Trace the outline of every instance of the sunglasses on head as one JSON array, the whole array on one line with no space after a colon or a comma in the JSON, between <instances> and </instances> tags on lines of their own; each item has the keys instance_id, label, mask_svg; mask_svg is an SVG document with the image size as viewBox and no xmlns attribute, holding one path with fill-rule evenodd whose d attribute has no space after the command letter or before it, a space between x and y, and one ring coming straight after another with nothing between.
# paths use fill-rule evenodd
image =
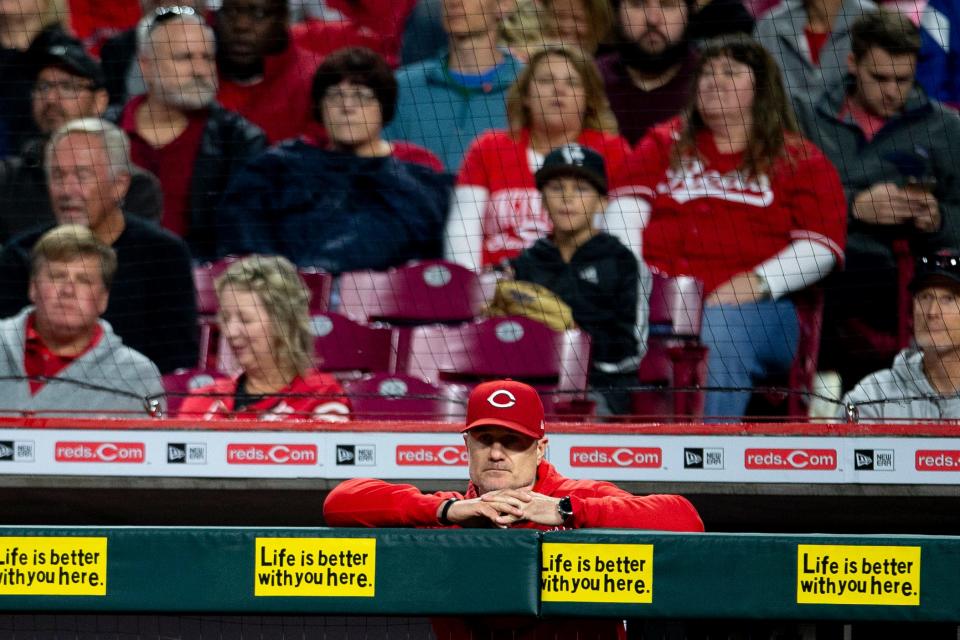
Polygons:
<instances>
[{"instance_id":1,"label":"sunglasses on head","mask_svg":"<svg viewBox=\"0 0 960 640\"><path fill-rule=\"evenodd\" d=\"M198 15L197 11L191 7L187 6L170 6L166 7L160 7L154 10L150 24L149 30L152 30L158 26L177 18L187 16L194 16Z\"/></svg>"}]
</instances>

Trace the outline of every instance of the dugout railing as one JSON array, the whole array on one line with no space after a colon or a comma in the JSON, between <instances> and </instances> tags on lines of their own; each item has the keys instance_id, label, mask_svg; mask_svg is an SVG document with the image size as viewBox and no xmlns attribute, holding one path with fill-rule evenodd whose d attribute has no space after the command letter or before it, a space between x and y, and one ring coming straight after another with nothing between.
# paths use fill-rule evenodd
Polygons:
<instances>
[{"instance_id":1,"label":"dugout railing","mask_svg":"<svg viewBox=\"0 0 960 640\"><path fill-rule=\"evenodd\" d=\"M702 618L875 621L960 621L960 537L709 534L673 534L618 530L581 530L577 531L364 529L7 527L0 529L0 611L123 613L136 612L382 616L462 615L593 616L636 618Z\"/></svg>"}]
</instances>

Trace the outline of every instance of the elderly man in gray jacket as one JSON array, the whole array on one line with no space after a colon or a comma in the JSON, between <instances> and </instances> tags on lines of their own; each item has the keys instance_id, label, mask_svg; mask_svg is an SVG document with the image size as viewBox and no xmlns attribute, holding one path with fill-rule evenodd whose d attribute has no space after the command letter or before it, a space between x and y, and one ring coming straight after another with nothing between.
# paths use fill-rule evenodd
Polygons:
<instances>
[{"instance_id":1,"label":"elderly man in gray jacket","mask_svg":"<svg viewBox=\"0 0 960 640\"><path fill-rule=\"evenodd\" d=\"M82 417L122 416L141 417L163 408L161 379L157 367L143 355L125 346L100 316L106 309L111 281L116 270L116 255L112 249L97 239L86 226L64 225L45 233L33 248L29 293L32 304L13 317L0 321L0 415L68 415Z\"/></svg>"},{"instance_id":2,"label":"elderly man in gray jacket","mask_svg":"<svg viewBox=\"0 0 960 640\"><path fill-rule=\"evenodd\" d=\"M896 356L892 367L869 375L844 397L841 417L856 417L865 420L906 419L960 419L960 309L960 253L940 252L918 259L915 275L910 287L913 294L914 348L905 349Z\"/></svg>"}]
</instances>

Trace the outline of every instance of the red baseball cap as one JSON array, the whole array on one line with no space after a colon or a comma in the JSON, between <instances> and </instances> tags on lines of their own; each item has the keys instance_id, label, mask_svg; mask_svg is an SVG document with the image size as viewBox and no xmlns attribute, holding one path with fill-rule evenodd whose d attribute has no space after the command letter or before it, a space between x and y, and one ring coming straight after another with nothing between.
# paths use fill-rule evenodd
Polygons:
<instances>
[{"instance_id":1,"label":"red baseball cap","mask_svg":"<svg viewBox=\"0 0 960 640\"><path fill-rule=\"evenodd\" d=\"M545 436L544 417L544 409L537 390L526 384L508 379L482 383L473 389L468 400L466 424L462 432L481 426L499 426L539 440Z\"/></svg>"}]
</instances>

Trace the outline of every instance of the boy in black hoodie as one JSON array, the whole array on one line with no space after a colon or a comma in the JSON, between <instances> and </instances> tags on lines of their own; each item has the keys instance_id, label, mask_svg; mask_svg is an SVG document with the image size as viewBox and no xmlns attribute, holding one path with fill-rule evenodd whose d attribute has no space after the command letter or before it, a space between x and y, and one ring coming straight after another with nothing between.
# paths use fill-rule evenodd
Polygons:
<instances>
[{"instance_id":1,"label":"boy in black hoodie","mask_svg":"<svg viewBox=\"0 0 960 640\"><path fill-rule=\"evenodd\" d=\"M576 144L569 144L550 151L535 177L537 186L553 225L553 233L547 238L540 239L511 262L516 279L540 284L552 291L571 307L575 322L592 338L591 388L599 392L607 407L600 406L600 413L626 414L632 411L630 392L626 388L638 385L637 371L645 346L647 294L641 295L641 271L650 280L645 266L639 265L633 253L616 238L595 228L595 219L607 206L607 178L603 158L595 150Z\"/></svg>"}]
</instances>

